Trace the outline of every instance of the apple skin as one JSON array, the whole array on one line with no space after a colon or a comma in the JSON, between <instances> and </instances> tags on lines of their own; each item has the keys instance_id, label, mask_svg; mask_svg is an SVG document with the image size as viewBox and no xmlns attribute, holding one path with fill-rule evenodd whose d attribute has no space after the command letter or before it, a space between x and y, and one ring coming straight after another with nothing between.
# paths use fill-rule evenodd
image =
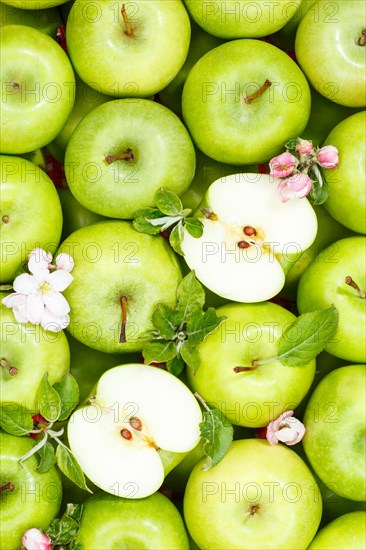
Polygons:
<instances>
[{"instance_id":1,"label":"apple skin","mask_svg":"<svg viewBox=\"0 0 366 550\"><path fill-rule=\"evenodd\" d=\"M304 415L304 422L306 429L303 444L307 457L315 472L330 489L343 497L356 501L366 500L366 479L364 465L364 440L366 416L365 411L366 391L366 365L351 365L333 370L320 382L311 396Z\"/></svg>"},{"instance_id":2,"label":"apple skin","mask_svg":"<svg viewBox=\"0 0 366 550\"><path fill-rule=\"evenodd\" d=\"M78 543L83 545L84 550L99 550L103 548L137 548L141 549L154 548L161 550L189 550L188 538L183 521L176 507L163 495L158 492L146 498L135 500L127 499L101 493L95 495L87 499L84 503L80 529L76 539Z\"/></svg>"},{"instance_id":3,"label":"apple skin","mask_svg":"<svg viewBox=\"0 0 366 550\"><path fill-rule=\"evenodd\" d=\"M310 9L316 0L302 0L302 1L289 21L272 37L276 44L278 44L281 49L288 50L294 50L295 43L295 39L298 26L305 15Z\"/></svg>"},{"instance_id":4,"label":"apple skin","mask_svg":"<svg viewBox=\"0 0 366 550\"><path fill-rule=\"evenodd\" d=\"M297 30L295 45L295 53L300 66L310 82L318 92L335 102L350 107L365 107L366 89L364 48L358 44L362 29L366 27L364 3L354 0L335 0L330 3L318 0L304 16Z\"/></svg>"},{"instance_id":5,"label":"apple skin","mask_svg":"<svg viewBox=\"0 0 366 550\"><path fill-rule=\"evenodd\" d=\"M288 22L296 12L300 5L301 0L295 0L290 3L285 0L280 0L274 4L265 0L257 0L254 3L250 0L231 1L221 2L209 2L206 0L185 0L185 4L192 18L205 30L213 35L228 39L241 38L257 38L269 35L276 32Z\"/></svg>"},{"instance_id":6,"label":"apple skin","mask_svg":"<svg viewBox=\"0 0 366 550\"><path fill-rule=\"evenodd\" d=\"M209 470L202 470L203 460L195 466L189 479L184 498L184 518L190 534L200 548L209 548L213 550L231 549L233 550L287 548L306 549L316 532L320 521L322 508L321 499L314 498L318 491L316 483L309 469L295 452L281 444L272 446L262 439L247 439L234 442L221 462ZM259 511L250 515L251 507L259 504Z\"/></svg>"},{"instance_id":7,"label":"apple skin","mask_svg":"<svg viewBox=\"0 0 366 550\"><path fill-rule=\"evenodd\" d=\"M339 166L332 170L323 170L324 177L329 187L330 195L324 205L330 214L339 222L348 228L359 233L366 234L366 192L365 179L366 145L365 129L366 125L366 111L362 111L347 118L341 122L333 129L325 140L323 145L333 145L339 150Z\"/></svg>"},{"instance_id":8,"label":"apple skin","mask_svg":"<svg viewBox=\"0 0 366 550\"><path fill-rule=\"evenodd\" d=\"M71 112L74 103L75 83L73 68L65 52L51 37L34 28L20 25L7 25L0 28L2 48L1 79L3 83L1 103L1 153L18 154L26 153L46 145L55 138L62 128Z\"/></svg>"},{"instance_id":9,"label":"apple skin","mask_svg":"<svg viewBox=\"0 0 366 550\"><path fill-rule=\"evenodd\" d=\"M298 367L287 367L276 361L260 366L255 370L248 372L236 373L232 370L236 366L247 366L255 359L264 359L276 356L277 342L286 326L292 323L296 318L292 313L277 305L267 302L255 304L228 304L217 309L217 315L226 315L227 318L216 331L208 335L198 347L201 360L200 367L194 376L188 371L189 385L208 402L221 410L233 424L250 427L263 427L287 410L294 409L301 401L309 390L315 374L315 360Z\"/></svg>"},{"instance_id":10,"label":"apple skin","mask_svg":"<svg viewBox=\"0 0 366 550\"><path fill-rule=\"evenodd\" d=\"M69 235L78 229L98 222L106 219L106 218L87 209L77 201L68 188L58 188L57 190L62 208L63 222L61 240L65 240Z\"/></svg>"},{"instance_id":11,"label":"apple skin","mask_svg":"<svg viewBox=\"0 0 366 550\"><path fill-rule=\"evenodd\" d=\"M35 446L34 440L24 437L18 437L0 432L1 453L0 458L1 463L0 485L10 482L15 483L15 489L10 492L3 492L1 496L0 520L0 546L2 550L20 550L22 537L26 530L36 527L44 531L59 511L62 495L62 487L60 479L54 466L44 474L37 473L38 459L36 454L22 463L22 469L18 460Z\"/></svg>"},{"instance_id":12,"label":"apple skin","mask_svg":"<svg viewBox=\"0 0 366 550\"><path fill-rule=\"evenodd\" d=\"M56 249L59 243L62 227L62 213L59 199L52 181L42 170L26 159L4 155L0 155L0 172L2 177L1 188L1 247L2 255L0 267L1 274L0 279L2 283L12 282L18 269L35 247L42 247L53 253Z\"/></svg>"},{"instance_id":13,"label":"apple skin","mask_svg":"<svg viewBox=\"0 0 366 550\"><path fill-rule=\"evenodd\" d=\"M232 164L247 164L267 162L283 149L283 144L295 136L300 135L307 125L310 113L310 89L304 75L292 59L276 47L258 40L243 39L227 42L206 53L192 68L185 82L182 99L183 118L196 145L208 156L220 162ZM267 79L274 84L249 105L243 100L261 88Z\"/></svg>"},{"instance_id":14,"label":"apple skin","mask_svg":"<svg viewBox=\"0 0 366 550\"><path fill-rule=\"evenodd\" d=\"M345 277L351 276L361 289L366 288L366 277L364 260L366 241L365 237L357 236L337 241L323 250L307 268L300 278L297 295L297 306L300 313L326 308L333 304L339 312L339 325L338 330L332 341L325 346L325 350L331 354L351 362L360 363L366 362L366 336L365 301L357 295L356 291L345 283Z\"/></svg>"},{"instance_id":15,"label":"apple skin","mask_svg":"<svg viewBox=\"0 0 366 550\"><path fill-rule=\"evenodd\" d=\"M366 512L359 511L345 514L336 519L318 532L309 547L309 550L364 550L365 546L365 536Z\"/></svg>"},{"instance_id":16,"label":"apple skin","mask_svg":"<svg viewBox=\"0 0 366 550\"><path fill-rule=\"evenodd\" d=\"M0 6L0 26L11 24L24 25L33 27L48 35L56 40L57 30L61 23L61 17L57 10L53 8L38 10L32 10L20 9L14 6L15 2L10 2L7 4L1 1Z\"/></svg>"},{"instance_id":17,"label":"apple skin","mask_svg":"<svg viewBox=\"0 0 366 550\"><path fill-rule=\"evenodd\" d=\"M0 0L4 3L15 7L27 10L40 10L55 7L63 4L69 0Z\"/></svg>"},{"instance_id":18,"label":"apple skin","mask_svg":"<svg viewBox=\"0 0 366 550\"><path fill-rule=\"evenodd\" d=\"M71 308L68 331L78 340L94 349L108 353L126 353L140 351L145 341L139 337L143 332L152 328L150 318L157 303L163 302L171 306L175 305L176 297L176 289L182 278L178 260L170 247L163 238L151 236L137 232L130 222L108 220L82 228L70 235L61 245L59 251L71 254L74 259L75 264L72 274L74 278L72 284L63 292ZM122 315L121 296L127 296L127 315L126 334L127 342L119 343Z\"/></svg>"}]
</instances>

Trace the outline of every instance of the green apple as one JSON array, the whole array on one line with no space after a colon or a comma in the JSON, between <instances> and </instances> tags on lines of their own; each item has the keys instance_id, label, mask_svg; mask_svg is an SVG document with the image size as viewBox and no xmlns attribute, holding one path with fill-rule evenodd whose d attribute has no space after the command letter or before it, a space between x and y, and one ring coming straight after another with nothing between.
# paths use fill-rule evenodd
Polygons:
<instances>
[{"instance_id":1,"label":"green apple","mask_svg":"<svg viewBox=\"0 0 366 550\"><path fill-rule=\"evenodd\" d=\"M78 229L96 223L105 219L104 217L87 209L77 201L68 188L58 188L57 190L61 204L63 219L63 223L61 239L64 240L72 233Z\"/></svg>"},{"instance_id":2,"label":"green apple","mask_svg":"<svg viewBox=\"0 0 366 550\"><path fill-rule=\"evenodd\" d=\"M365 409L366 391L366 365L351 365L336 369L323 378L312 394L307 406L304 417L306 431L303 441L305 452L314 470L323 482L339 495L349 499L359 501L366 500L366 478L364 465L365 451L365 431L366 413Z\"/></svg>"},{"instance_id":3,"label":"green apple","mask_svg":"<svg viewBox=\"0 0 366 550\"><path fill-rule=\"evenodd\" d=\"M1 0L5 3L18 8L29 10L41 10L54 7L63 4L68 0Z\"/></svg>"},{"instance_id":4,"label":"green apple","mask_svg":"<svg viewBox=\"0 0 366 550\"><path fill-rule=\"evenodd\" d=\"M182 246L184 258L190 269L194 269L197 277L205 286L218 295L230 300L241 302L258 302L270 299L283 288L286 274L290 267L313 242L317 231L317 220L313 209L307 199L296 199L282 203L278 189L279 180L268 175L247 173L228 176L217 180L209 187L199 212L203 225L203 235L199 238L193 238L185 230Z\"/></svg>"},{"instance_id":5,"label":"green apple","mask_svg":"<svg viewBox=\"0 0 366 550\"><path fill-rule=\"evenodd\" d=\"M165 475L175 466L198 444L200 437L199 425L202 420L202 414L197 401L185 384L165 370L140 364L129 364L115 367L105 372L99 380L95 392L86 405L73 413L68 424L68 437L71 449L84 472L93 483L105 491L121 497L137 499L151 495L162 485Z\"/></svg>"},{"instance_id":6,"label":"green apple","mask_svg":"<svg viewBox=\"0 0 366 550\"><path fill-rule=\"evenodd\" d=\"M219 409L233 424L251 427L263 427L287 410L296 408L309 390L315 374L315 360L293 367L283 365L279 360L264 361L276 357L277 344L285 329L296 319L294 315L280 306L268 302L256 304L228 304L217 309L217 313L227 317L216 331L208 335L198 347L200 358L200 366L194 377L188 369L189 385L209 403ZM238 372L234 371L234 367L250 367L254 360L265 363L248 371Z\"/></svg>"},{"instance_id":7,"label":"green apple","mask_svg":"<svg viewBox=\"0 0 366 550\"><path fill-rule=\"evenodd\" d=\"M307 124L310 113L310 88L303 73L289 56L274 46L259 40L244 39L227 42L205 54L192 68L185 82L182 99L183 117L195 143L206 155L220 162L232 164L247 164L267 162L282 150L284 143L295 136L301 135Z\"/></svg>"},{"instance_id":8,"label":"green apple","mask_svg":"<svg viewBox=\"0 0 366 550\"><path fill-rule=\"evenodd\" d=\"M365 52L365 44L363 32L366 27L366 13L364 4L358 0L335 0L331 2L324 0L318 0L304 16L298 28L296 36L295 49L297 60L310 82L318 92L335 102L350 107L360 107L365 106L366 94L366 86L365 73L366 69Z\"/></svg>"},{"instance_id":9,"label":"green apple","mask_svg":"<svg viewBox=\"0 0 366 550\"><path fill-rule=\"evenodd\" d=\"M319 488L323 505L323 510L321 526L325 525L332 521L336 518L347 513L352 512L361 511L366 512L366 501L356 501L344 498L335 492L322 482L320 478L314 474L316 480ZM337 489L337 484L335 484L335 488Z\"/></svg>"},{"instance_id":10,"label":"green apple","mask_svg":"<svg viewBox=\"0 0 366 550\"><path fill-rule=\"evenodd\" d=\"M279 0L275 2L269 2L266 0L257 0L254 2L250 0L242 0L236 1L232 0L223 2L213 2L206 0L184 0L188 10L193 19L205 30L213 35L228 39L239 38L257 38L269 35L277 31L282 27L293 17L300 5L301 0L296 0L289 2L286 0Z\"/></svg>"},{"instance_id":11,"label":"green apple","mask_svg":"<svg viewBox=\"0 0 366 550\"><path fill-rule=\"evenodd\" d=\"M36 396L39 385L45 373L48 372L48 380L51 385L59 381L68 373L70 364L70 353L68 343L65 335L62 331L57 333L46 331L39 325L35 326L29 323L25 324L17 323L11 310L0 304L1 315L0 334L0 341L2 342L0 378L1 382L1 394L0 401L5 402L13 402L24 406L32 412L38 412L36 400ZM0 293L0 300L5 297L6 293Z\"/></svg>"},{"instance_id":12,"label":"green apple","mask_svg":"<svg viewBox=\"0 0 366 550\"><path fill-rule=\"evenodd\" d=\"M194 468L188 482L184 498L184 516L187 527L192 537L199 547L215 550L230 549L244 550L261 549L306 549L314 536L320 522L322 506L316 483L309 469L296 453L282 445L271 446L266 441L249 439L234 442L221 462L211 469L206 470L202 469L203 461L199 462Z\"/></svg>"},{"instance_id":13,"label":"green apple","mask_svg":"<svg viewBox=\"0 0 366 550\"><path fill-rule=\"evenodd\" d=\"M85 0L76 0L73 5L67 19L67 42L69 55L76 71L84 82L101 92L116 97L145 97L155 94L169 84L181 69L188 52L190 37L190 25L188 15L181 0L172 0L168 2L163 0L128 0L122 4L109 0L96 0L92 2Z\"/></svg>"},{"instance_id":14,"label":"green apple","mask_svg":"<svg viewBox=\"0 0 366 550\"><path fill-rule=\"evenodd\" d=\"M336 519L318 532L309 547L309 550L364 550L365 546L365 538L366 512L359 511L346 514Z\"/></svg>"},{"instance_id":15,"label":"green apple","mask_svg":"<svg viewBox=\"0 0 366 550\"><path fill-rule=\"evenodd\" d=\"M348 228L359 233L366 233L366 192L365 179L366 145L365 129L366 123L366 110L346 118L333 129L325 140L323 145L333 145L339 150L339 166L331 170L324 170L324 178L329 187L330 195L324 205L330 214L339 222Z\"/></svg>"},{"instance_id":16,"label":"green apple","mask_svg":"<svg viewBox=\"0 0 366 550\"><path fill-rule=\"evenodd\" d=\"M50 523L58 513L62 496L62 486L58 473L53 466L47 473L37 473L38 460L34 454L20 466L19 459L33 448L35 444L33 440L23 437L17 437L0 432L0 446L2 450L0 456L0 485L1 489L0 498L1 502L0 515L0 546L2 550L19 550L23 534L29 529L36 527L42 530L46 529ZM11 484L10 488L6 489L7 484Z\"/></svg>"},{"instance_id":17,"label":"green apple","mask_svg":"<svg viewBox=\"0 0 366 550\"><path fill-rule=\"evenodd\" d=\"M164 487L167 487L172 490L183 494L185 490L188 480L193 468L197 463L200 459L204 457L203 444L202 439L195 448L186 455L183 459L167 476L164 481Z\"/></svg>"},{"instance_id":18,"label":"green apple","mask_svg":"<svg viewBox=\"0 0 366 550\"><path fill-rule=\"evenodd\" d=\"M365 249L366 241L365 237L357 236L337 241L322 251L307 268L301 277L299 283L297 297L297 305L300 313L329 307L333 304L339 312L339 327L335 336L324 348L331 354L351 362L366 362L366 334L365 299L363 291L366 287L365 258ZM349 284L359 286L359 292Z\"/></svg>"},{"instance_id":19,"label":"green apple","mask_svg":"<svg viewBox=\"0 0 366 550\"><path fill-rule=\"evenodd\" d=\"M61 16L55 8L31 10L16 7L16 3L8 1L9 3L0 2L0 26L9 25L9 24L24 25L33 27L56 39L57 30L61 24ZM17 5L21 5L18 1Z\"/></svg>"},{"instance_id":20,"label":"green apple","mask_svg":"<svg viewBox=\"0 0 366 550\"><path fill-rule=\"evenodd\" d=\"M70 189L77 200L88 209L105 216L131 219L139 208L155 205L154 196L159 187L167 188L179 194L185 191L193 179L195 168L195 154L193 145L187 130L176 115L163 106L148 100L140 99L123 99L111 101L94 109L79 124L72 135L67 147L65 159L65 172Z\"/></svg>"},{"instance_id":21,"label":"green apple","mask_svg":"<svg viewBox=\"0 0 366 550\"><path fill-rule=\"evenodd\" d=\"M58 252L67 252L74 258L73 283L63 292L71 308L69 331L76 339L93 348L108 353L122 353L140 351L145 341L141 336L147 330L152 329L151 316L157 304L161 302L171 306L175 305L176 297L176 289L182 278L180 267L175 254L163 238L151 236L137 232L129 221L104 221L80 229L69 236L62 244Z\"/></svg>"},{"instance_id":22,"label":"green apple","mask_svg":"<svg viewBox=\"0 0 366 550\"><path fill-rule=\"evenodd\" d=\"M295 39L298 26L305 15L312 7L316 0L302 0L298 6L294 14L288 22L272 37L275 41L275 43L279 42L279 47L285 50L290 49L294 50Z\"/></svg>"},{"instance_id":23,"label":"green apple","mask_svg":"<svg viewBox=\"0 0 366 550\"><path fill-rule=\"evenodd\" d=\"M41 247L52 253L56 250L60 239L62 227L62 211L56 190L51 179L38 167L31 162L22 158L3 155L0 158L1 188L1 243L0 281L4 283L13 281L18 269L35 247Z\"/></svg>"},{"instance_id":24,"label":"green apple","mask_svg":"<svg viewBox=\"0 0 366 550\"><path fill-rule=\"evenodd\" d=\"M176 507L163 495L158 492L146 498L137 500L126 499L104 494L98 494L87 499L84 504L80 529L76 541L83 546L84 550L99 550L103 548L134 548L143 549L152 548L162 550L188 550L189 548L187 536L183 521Z\"/></svg>"},{"instance_id":25,"label":"green apple","mask_svg":"<svg viewBox=\"0 0 366 550\"><path fill-rule=\"evenodd\" d=\"M0 101L1 129L1 152L11 154L22 154L46 145L55 138L62 128L71 112L74 103L75 87L74 73L70 62L65 52L53 39L37 29L20 25L7 25L0 28L2 46L0 79L2 84Z\"/></svg>"}]
</instances>

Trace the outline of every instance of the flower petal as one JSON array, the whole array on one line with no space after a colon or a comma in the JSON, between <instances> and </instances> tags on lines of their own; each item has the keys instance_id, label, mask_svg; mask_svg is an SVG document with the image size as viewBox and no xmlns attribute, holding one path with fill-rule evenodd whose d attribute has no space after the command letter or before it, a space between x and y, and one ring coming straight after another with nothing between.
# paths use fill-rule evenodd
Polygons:
<instances>
[{"instance_id":1,"label":"flower petal","mask_svg":"<svg viewBox=\"0 0 366 550\"><path fill-rule=\"evenodd\" d=\"M46 306L44 310L41 322L42 327L46 330L53 332L58 332L66 328L70 322L70 319L68 314L61 316L54 315Z\"/></svg>"},{"instance_id":2,"label":"flower petal","mask_svg":"<svg viewBox=\"0 0 366 550\"><path fill-rule=\"evenodd\" d=\"M61 292L65 290L69 286L73 280L73 276L68 272L62 269L59 269L48 276L47 280L51 286L53 291L57 292Z\"/></svg>"},{"instance_id":3,"label":"flower petal","mask_svg":"<svg viewBox=\"0 0 366 550\"><path fill-rule=\"evenodd\" d=\"M37 280L33 276L26 273L23 273L15 278L13 285L14 291L17 293L28 295L32 293L37 292L39 286Z\"/></svg>"},{"instance_id":4,"label":"flower petal","mask_svg":"<svg viewBox=\"0 0 366 550\"><path fill-rule=\"evenodd\" d=\"M45 304L51 313L56 316L62 316L68 313L70 309L69 305L66 299L61 293L57 292L48 292L43 295L43 299Z\"/></svg>"},{"instance_id":5,"label":"flower petal","mask_svg":"<svg viewBox=\"0 0 366 550\"><path fill-rule=\"evenodd\" d=\"M44 308L44 303L43 298L41 294L32 294L27 297L26 306L25 310L27 318L31 323L36 324L40 324Z\"/></svg>"},{"instance_id":6,"label":"flower petal","mask_svg":"<svg viewBox=\"0 0 366 550\"><path fill-rule=\"evenodd\" d=\"M18 307L25 304L26 300L26 295L21 293L13 293L3 298L2 302L6 307L11 308Z\"/></svg>"},{"instance_id":7,"label":"flower petal","mask_svg":"<svg viewBox=\"0 0 366 550\"><path fill-rule=\"evenodd\" d=\"M74 266L74 261L72 257L69 254L65 253L60 253L56 258L56 263L57 269L62 269L68 272L71 272Z\"/></svg>"},{"instance_id":8,"label":"flower petal","mask_svg":"<svg viewBox=\"0 0 366 550\"><path fill-rule=\"evenodd\" d=\"M29 259L28 264L28 268L30 272L34 274L34 272L39 270L48 269L49 262L52 262L52 254L48 252L41 248L36 248L31 251L28 257Z\"/></svg>"},{"instance_id":9,"label":"flower petal","mask_svg":"<svg viewBox=\"0 0 366 550\"><path fill-rule=\"evenodd\" d=\"M25 304L17 307L15 307L13 309L13 313L15 318L17 322L22 323L27 323L28 321L28 319L26 315L26 309Z\"/></svg>"}]
</instances>

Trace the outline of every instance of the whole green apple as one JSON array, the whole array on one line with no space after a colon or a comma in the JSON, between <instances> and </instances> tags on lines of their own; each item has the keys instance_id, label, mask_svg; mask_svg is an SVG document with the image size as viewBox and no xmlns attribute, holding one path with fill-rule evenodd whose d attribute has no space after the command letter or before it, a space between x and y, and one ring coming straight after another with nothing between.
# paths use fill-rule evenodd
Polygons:
<instances>
[{"instance_id":1,"label":"whole green apple","mask_svg":"<svg viewBox=\"0 0 366 550\"><path fill-rule=\"evenodd\" d=\"M318 497L318 487L309 469L296 453L282 445L270 446L267 441L248 439L233 442L224 459L211 469L203 469L204 460L200 461L194 468L188 482L184 498L184 518L190 534L199 547L215 550L230 549L244 550L261 549L306 549L314 536L320 522L322 506L321 501Z\"/></svg>"},{"instance_id":2,"label":"whole green apple","mask_svg":"<svg viewBox=\"0 0 366 550\"><path fill-rule=\"evenodd\" d=\"M57 30L61 23L61 19L60 15L56 9L52 8L45 9L31 10L16 7L12 1L7 4L1 1L0 6L0 26L9 25L9 24L24 25L33 27L56 39Z\"/></svg>"},{"instance_id":3,"label":"whole green apple","mask_svg":"<svg viewBox=\"0 0 366 550\"><path fill-rule=\"evenodd\" d=\"M74 72L68 57L61 47L49 36L38 30L31 27L20 25L7 25L0 28L2 48L0 80L1 80L0 112L1 118L1 142L0 149L1 153L16 154L22 154L44 146L54 139L65 124L74 104L75 86Z\"/></svg>"},{"instance_id":4,"label":"whole green apple","mask_svg":"<svg viewBox=\"0 0 366 550\"><path fill-rule=\"evenodd\" d=\"M294 61L285 53L270 44L257 40L244 39L231 41L213 49L200 58L191 70L184 85L182 100L183 117L195 143L206 155L220 162L232 164L249 164L266 162L279 153L285 143L290 139L301 134L305 128L310 114L310 89L305 77Z\"/></svg>"},{"instance_id":5,"label":"whole green apple","mask_svg":"<svg viewBox=\"0 0 366 550\"><path fill-rule=\"evenodd\" d=\"M366 365L350 365L333 370L319 383L308 402L304 417L306 431L303 441L303 445L307 456L315 472L325 484L329 486L331 490L348 499L359 501L366 500L366 478L364 465L365 449L365 428L366 416L365 412L366 390Z\"/></svg>"},{"instance_id":6,"label":"whole green apple","mask_svg":"<svg viewBox=\"0 0 366 550\"><path fill-rule=\"evenodd\" d=\"M57 190L61 205L63 218L63 222L61 240L64 240L73 232L82 227L94 224L105 219L104 217L87 209L78 202L72 194L69 188L58 188Z\"/></svg>"},{"instance_id":7,"label":"whole green apple","mask_svg":"<svg viewBox=\"0 0 366 550\"><path fill-rule=\"evenodd\" d=\"M311 550L364 550L365 546L365 538L366 512L359 511L346 514L338 518L319 531L308 548Z\"/></svg>"},{"instance_id":8,"label":"whole green apple","mask_svg":"<svg viewBox=\"0 0 366 550\"><path fill-rule=\"evenodd\" d=\"M2 450L0 456L0 498L1 502L0 513L0 544L1 550L20 550L23 533L34 526L44 531L58 513L62 496L62 486L58 473L53 466L47 473L37 473L38 460L36 455L32 456L21 465L18 460L35 446L34 441L26 437L18 437L0 432L0 446Z\"/></svg>"},{"instance_id":9,"label":"whole green apple","mask_svg":"<svg viewBox=\"0 0 366 550\"><path fill-rule=\"evenodd\" d=\"M365 237L357 236L337 241L322 251L306 269L300 279L297 294L297 305L300 313L326 308L333 304L339 312L339 326L335 337L326 345L325 350L337 357L353 362L366 362L366 337L365 300L364 290L366 286L365 259L365 251L366 241ZM356 285L357 289L352 287Z\"/></svg>"},{"instance_id":10,"label":"whole green apple","mask_svg":"<svg viewBox=\"0 0 366 550\"><path fill-rule=\"evenodd\" d=\"M160 493L156 493L144 499L132 500L100 493L88 498L84 504L80 529L76 541L83 546L84 550L99 550L103 548L136 548L140 549L151 548L162 550L188 550L189 546L186 532L182 518L173 503L166 497Z\"/></svg>"},{"instance_id":11,"label":"whole green apple","mask_svg":"<svg viewBox=\"0 0 366 550\"><path fill-rule=\"evenodd\" d=\"M198 347L200 358L200 366L194 377L188 368L189 385L196 391L210 404L220 409L225 416L234 424L251 427L260 427L265 426L285 411L295 408L307 393L313 380L315 372L315 359L306 364L293 367L285 366L275 359L252 370L237 372L233 368L250 366L254 360L260 361L276 357L277 343L285 328L296 319L293 314L281 307L269 302L254 304L228 304L217 309L217 313L227 317L216 331L208 335Z\"/></svg>"},{"instance_id":12,"label":"whole green apple","mask_svg":"<svg viewBox=\"0 0 366 550\"><path fill-rule=\"evenodd\" d=\"M366 234L366 192L365 179L366 145L365 129L366 125L366 111L362 111L347 118L341 122L333 129L325 140L323 145L333 145L339 150L339 166L331 170L324 170L324 177L329 189L330 195L324 205L330 214L339 222L348 228L359 233Z\"/></svg>"},{"instance_id":13,"label":"whole green apple","mask_svg":"<svg viewBox=\"0 0 366 550\"><path fill-rule=\"evenodd\" d=\"M54 7L62 4L68 1L66 0L1 0L5 3L18 8L29 10L41 10Z\"/></svg>"},{"instance_id":14,"label":"whole green apple","mask_svg":"<svg viewBox=\"0 0 366 550\"><path fill-rule=\"evenodd\" d=\"M1 283L12 282L18 269L35 247L41 247L52 253L56 250L60 239L62 227L62 213L59 199L52 181L42 170L24 158L1 155L0 160L1 186L1 204L1 246L0 279Z\"/></svg>"}]
</instances>

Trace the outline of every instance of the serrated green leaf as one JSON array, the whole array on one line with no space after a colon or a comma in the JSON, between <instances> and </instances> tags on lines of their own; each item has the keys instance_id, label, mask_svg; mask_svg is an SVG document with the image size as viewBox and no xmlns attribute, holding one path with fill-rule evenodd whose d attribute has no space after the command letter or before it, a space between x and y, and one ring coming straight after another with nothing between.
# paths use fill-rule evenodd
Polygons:
<instances>
[{"instance_id":1,"label":"serrated green leaf","mask_svg":"<svg viewBox=\"0 0 366 550\"><path fill-rule=\"evenodd\" d=\"M203 308L205 301L205 293L203 288L199 281L196 279L194 271L192 271L187 275L185 276L177 288L177 310L183 312L183 321L187 322L195 311L200 310Z\"/></svg>"},{"instance_id":2,"label":"serrated green leaf","mask_svg":"<svg viewBox=\"0 0 366 550\"><path fill-rule=\"evenodd\" d=\"M71 517L76 521L80 522L81 520L83 510L83 506L82 504L78 504L68 503L67 505L65 514L66 514L70 517Z\"/></svg>"},{"instance_id":3,"label":"serrated green leaf","mask_svg":"<svg viewBox=\"0 0 366 550\"><path fill-rule=\"evenodd\" d=\"M207 458L204 469L208 469L219 463L224 457L229 449L233 439L233 427L220 410L216 409L211 409L213 410L203 412L203 421L200 425L201 436L204 441L203 446L203 450Z\"/></svg>"},{"instance_id":4,"label":"serrated green leaf","mask_svg":"<svg viewBox=\"0 0 366 550\"><path fill-rule=\"evenodd\" d=\"M87 487L84 474L80 466L75 458L69 449L63 444L59 444L57 448L56 453L57 464L60 469L65 476L69 478L72 482L80 488L91 493L93 492Z\"/></svg>"},{"instance_id":5,"label":"serrated green leaf","mask_svg":"<svg viewBox=\"0 0 366 550\"><path fill-rule=\"evenodd\" d=\"M33 421L30 413L22 406L16 403L9 402L0 404L0 425L3 430L8 433L15 436L22 436L28 434L33 428Z\"/></svg>"},{"instance_id":6,"label":"serrated green leaf","mask_svg":"<svg viewBox=\"0 0 366 550\"><path fill-rule=\"evenodd\" d=\"M175 252L180 255L184 256L182 249L181 250L181 245L183 238L184 235L182 222L180 221L173 229L170 234L169 239L170 244Z\"/></svg>"},{"instance_id":7,"label":"serrated green leaf","mask_svg":"<svg viewBox=\"0 0 366 550\"><path fill-rule=\"evenodd\" d=\"M47 420L51 422L55 422L59 417L61 410L61 399L59 395L55 389L49 384L48 379L48 373L45 373L38 388L36 400L36 405L41 415Z\"/></svg>"},{"instance_id":8,"label":"serrated green leaf","mask_svg":"<svg viewBox=\"0 0 366 550\"><path fill-rule=\"evenodd\" d=\"M198 370L200 365L200 357L199 352L196 346L193 346L187 341L183 343L180 349L180 354L183 359L188 366L192 375L194 376Z\"/></svg>"},{"instance_id":9,"label":"serrated green leaf","mask_svg":"<svg viewBox=\"0 0 366 550\"><path fill-rule=\"evenodd\" d=\"M63 547L73 542L79 531L83 506L79 504L67 504L66 510L61 519L54 519L48 528L45 532L52 540L53 544L57 544L57 547L63 545ZM72 547L75 548L74 544Z\"/></svg>"},{"instance_id":10,"label":"serrated green leaf","mask_svg":"<svg viewBox=\"0 0 366 550\"><path fill-rule=\"evenodd\" d=\"M329 340L331 340L336 333L338 328L339 315L336 308L333 306L328 309L310 312L300 315L287 329L281 337L278 343L278 349L277 358L283 364L289 366L299 366L308 364L313 359L322 351Z\"/></svg>"},{"instance_id":11,"label":"serrated green leaf","mask_svg":"<svg viewBox=\"0 0 366 550\"><path fill-rule=\"evenodd\" d=\"M156 328L159 332L161 336L167 340L171 340L176 332L177 326L175 323L175 311L170 307L164 304L160 303L156 307L152 315L152 322Z\"/></svg>"},{"instance_id":12,"label":"serrated green leaf","mask_svg":"<svg viewBox=\"0 0 366 550\"><path fill-rule=\"evenodd\" d=\"M48 440L45 445L37 452L40 457L40 462L37 468L37 473L45 473L49 471L53 467L56 462L56 457L54 449L51 443Z\"/></svg>"},{"instance_id":13,"label":"serrated green leaf","mask_svg":"<svg viewBox=\"0 0 366 550\"><path fill-rule=\"evenodd\" d=\"M164 214L170 216L177 216L182 214L183 206L181 201L177 195L173 192L162 188L156 192L154 198L157 208Z\"/></svg>"},{"instance_id":14,"label":"serrated green leaf","mask_svg":"<svg viewBox=\"0 0 366 550\"><path fill-rule=\"evenodd\" d=\"M167 361L167 368L168 372L169 372L175 376L179 376L181 374L185 367L185 363L182 357L178 355L171 360Z\"/></svg>"},{"instance_id":15,"label":"serrated green leaf","mask_svg":"<svg viewBox=\"0 0 366 550\"><path fill-rule=\"evenodd\" d=\"M69 416L78 403L79 399L79 388L78 384L73 376L69 372L60 382L56 383L53 387L59 395L61 400L61 410L58 419L60 421L66 420Z\"/></svg>"},{"instance_id":16,"label":"serrated green leaf","mask_svg":"<svg viewBox=\"0 0 366 550\"><path fill-rule=\"evenodd\" d=\"M203 234L203 224L199 219L191 217L187 217L184 221L184 226L185 228L192 237L196 238L200 238Z\"/></svg>"},{"instance_id":17,"label":"serrated green leaf","mask_svg":"<svg viewBox=\"0 0 366 550\"><path fill-rule=\"evenodd\" d=\"M207 335L214 331L227 317L225 316L218 316L215 309L211 307L205 312L201 311L197 311L193 313L191 317L187 323L187 327L188 341L190 345L197 345L203 341Z\"/></svg>"},{"instance_id":18,"label":"serrated green leaf","mask_svg":"<svg viewBox=\"0 0 366 550\"><path fill-rule=\"evenodd\" d=\"M161 340L163 341L147 343L143 348L142 353L146 364L150 364L152 362L161 363L166 362L174 358L176 354L176 347L173 342L169 341Z\"/></svg>"},{"instance_id":19,"label":"serrated green leaf","mask_svg":"<svg viewBox=\"0 0 366 550\"><path fill-rule=\"evenodd\" d=\"M321 187L317 181L313 185L308 197L312 205L320 205L324 203L328 199L329 195L329 190L328 186L325 181Z\"/></svg>"},{"instance_id":20,"label":"serrated green leaf","mask_svg":"<svg viewBox=\"0 0 366 550\"><path fill-rule=\"evenodd\" d=\"M162 212L156 208L145 208L137 211L134 215L133 226L137 231L151 235L156 235L161 231L162 223L160 226L156 226L150 223L148 220L158 219L164 216Z\"/></svg>"}]
</instances>

